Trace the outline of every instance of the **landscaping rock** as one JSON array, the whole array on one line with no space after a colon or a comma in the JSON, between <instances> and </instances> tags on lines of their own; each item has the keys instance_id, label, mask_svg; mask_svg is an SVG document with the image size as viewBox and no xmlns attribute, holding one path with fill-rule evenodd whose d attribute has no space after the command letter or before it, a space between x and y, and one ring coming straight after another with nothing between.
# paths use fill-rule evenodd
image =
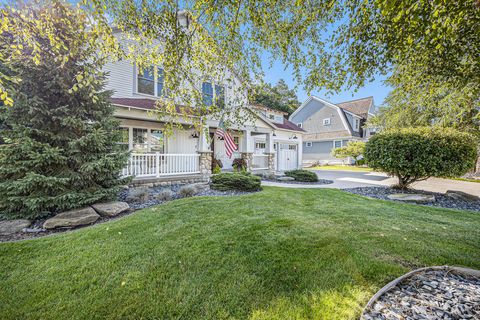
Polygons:
<instances>
[{"instance_id":1,"label":"landscaping rock","mask_svg":"<svg viewBox=\"0 0 480 320\"><path fill-rule=\"evenodd\" d=\"M20 232L25 228L29 227L31 225L31 221L23 219L19 219L15 220L8 220L0 221L0 235L4 235L2 236L14 234Z\"/></svg>"},{"instance_id":2,"label":"landscaping rock","mask_svg":"<svg viewBox=\"0 0 480 320\"><path fill-rule=\"evenodd\" d=\"M420 203L424 203L435 202L435 196L430 194L417 194L399 193L396 193L388 195L388 199L393 200L408 202Z\"/></svg>"},{"instance_id":3,"label":"landscaping rock","mask_svg":"<svg viewBox=\"0 0 480 320\"><path fill-rule=\"evenodd\" d=\"M90 224L95 222L100 216L96 213L94 209L90 207L84 207L86 208L77 209L64 212L60 213L53 217L45 221L42 227L46 229L65 228L70 228L78 226Z\"/></svg>"},{"instance_id":4,"label":"landscaping rock","mask_svg":"<svg viewBox=\"0 0 480 320\"><path fill-rule=\"evenodd\" d=\"M192 186L196 191L197 192L201 192L210 189L210 186L208 182L199 182L201 183L197 183L191 184L191 188Z\"/></svg>"},{"instance_id":5,"label":"landscaping rock","mask_svg":"<svg viewBox=\"0 0 480 320\"><path fill-rule=\"evenodd\" d=\"M295 178L287 176L281 176L283 177L278 177L277 180L280 181L287 182L291 181L295 181Z\"/></svg>"},{"instance_id":6,"label":"landscaping rock","mask_svg":"<svg viewBox=\"0 0 480 320\"><path fill-rule=\"evenodd\" d=\"M99 215L106 217L112 217L117 215L130 209L130 207L127 202L114 201L112 202L103 203L99 203L92 205L92 207Z\"/></svg>"},{"instance_id":7,"label":"landscaping rock","mask_svg":"<svg viewBox=\"0 0 480 320\"><path fill-rule=\"evenodd\" d=\"M480 201L480 197L470 194L461 191L453 190L447 190L446 195L447 196L453 199L464 200L462 201L473 202Z\"/></svg>"}]
</instances>

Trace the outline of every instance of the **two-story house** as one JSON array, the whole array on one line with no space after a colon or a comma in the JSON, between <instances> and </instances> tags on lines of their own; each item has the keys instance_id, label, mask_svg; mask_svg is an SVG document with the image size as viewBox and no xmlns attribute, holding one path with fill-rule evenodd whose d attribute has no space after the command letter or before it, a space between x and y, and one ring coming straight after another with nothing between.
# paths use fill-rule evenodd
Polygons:
<instances>
[{"instance_id":1,"label":"two-story house","mask_svg":"<svg viewBox=\"0 0 480 320\"><path fill-rule=\"evenodd\" d=\"M225 105L232 99L246 102L241 107L243 112L248 112L252 115L240 125L233 124L230 130L238 149L232 157L227 157L224 142L215 133L219 125L219 120L208 116L204 128L196 131L192 126L192 119L184 114L175 118L179 128L175 128L173 134L166 135L165 130L166 119L159 115L156 101L162 96L163 86L163 70L159 67L153 67L149 70L140 71L131 61L117 61L106 64L105 69L108 73L106 89L113 91L112 102L116 107L116 117L121 121L122 139L119 143L132 152L127 168L123 169L123 174L145 180L179 179L204 180L211 174L211 163L214 158L222 161L223 170L231 170L234 157L246 159L248 169L254 171L260 170L279 171L295 169L302 165L302 138L303 130L286 119L283 113L259 106L249 105L245 96L240 98L233 96L233 90L221 83L210 81L199 83L205 101L212 100L215 94L216 99L224 99Z\"/></svg>"},{"instance_id":2,"label":"two-story house","mask_svg":"<svg viewBox=\"0 0 480 320\"><path fill-rule=\"evenodd\" d=\"M290 117L290 121L305 130L303 138L303 161L305 164L316 163L326 164L345 163L348 159L338 159L332 156L332 149L344 146L350 141L361 140L365 141L376 132L369 128L364 128L365 123L369 117L376 113L376 108L374 104L373 97L368 97L350 101L333 104L323 99L311 95Z\"/></svg>"}]
</instances>

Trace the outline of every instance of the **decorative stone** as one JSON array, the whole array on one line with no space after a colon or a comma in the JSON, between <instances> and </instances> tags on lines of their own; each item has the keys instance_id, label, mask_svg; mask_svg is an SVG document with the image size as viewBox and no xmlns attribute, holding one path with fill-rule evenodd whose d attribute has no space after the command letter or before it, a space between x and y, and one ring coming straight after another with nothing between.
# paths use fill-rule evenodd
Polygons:
<instances>
[{"instance_id":1,"label":"decorative stone","mask_svg":"<svg viewBox=\"0 0 480 320\"><path fill-rule=\"evenodd\" d=\"M281 176L283 177L278 177L277 180L280 181L288 182L289 181L294 181L296 180L292 177L286 176Z\"/></svg>"},{"instance_id":2,"label":"decorative stone","mask_svg":"<svg viewBox=\"0 0 480 320\"><path fill-rule=\"evenodd\" d=\"M191 188L192 186L196 191L197 192L201 192L209 189L210 187L209 183L205 182L198 182L200 183L195 183L191 184Z\"/></svg>"},{"instance_id":3,"label":"decorative stone","mask_svg":"<svg viewBox=\"0 0 480 320\"><path fill-rule=\"evenodd\" d=\"M469 202L473 202L480 201L480 197L470 194L461 191L453 190L447 190L446 195L447 196L453 199L466 201Z\"/></svg>"},{"instance_id":4,"label":"decorative stone","mask_svg":"<svg viewBox=\"0 0 480 320\"><path fill-rule=\"evenodd\" d=\"M23 219L19 219L15 220L8 220L0 221L0 235L9 235L14 234L20 232L25 228L29 227L31 225L31 221Z\"/></svg>"},{"instance_id":5,"label":"decorative stone","mask_svg":"<svg viewBox=\"0 0 480 320\"><path fill-rule=\"evenodd\" d=\"M90 224L95 222L100 216L96 213L94 209L90 207L84 207L86 208L77 209L64 212L60 213L44 222L43 228L47 229L62 228L70 228L78 226Z\"/></svg>"},{"instance_id":6,"label":"decorative stone","mask_svg":"<svg viewBox=\"0 0 480 320\"><path fill-rule=\"evenodd\" d=\"M435 197L434 195L426 194L416 194L398 193L394 193L396 194L391 194L387 196L388 199L406 202L420 203L424 203L435 202Z\"/></svg>"},{"instance_id":7,"label":"decorative stone","mask_svg":"<svg viewBox=\"0 0 480 320\"><path fill-rule=\"evenodd\" d=\"M125 202L113 201L115 202L99 203L92 205L92 208L100 215L106 217L112 217L117 215L130 209L130 206Z\"/></svg>"}]
</instances>

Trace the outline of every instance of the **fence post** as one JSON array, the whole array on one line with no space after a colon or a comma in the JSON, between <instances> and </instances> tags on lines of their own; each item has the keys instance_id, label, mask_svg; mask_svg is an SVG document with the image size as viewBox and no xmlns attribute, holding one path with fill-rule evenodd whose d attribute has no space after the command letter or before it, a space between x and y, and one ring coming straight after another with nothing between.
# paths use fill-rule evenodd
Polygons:
<instances>
[{"instance_id":1,"label":"fence post","mask_svg":"<svg viewBox=\"0 0 480 320\"><path fill-rule=\"evenodd\" d=\"M160 175L160 154L161 153L157 152L155 154L155 166L156 176L159 177Z\"/></svg>"}]
</instances>

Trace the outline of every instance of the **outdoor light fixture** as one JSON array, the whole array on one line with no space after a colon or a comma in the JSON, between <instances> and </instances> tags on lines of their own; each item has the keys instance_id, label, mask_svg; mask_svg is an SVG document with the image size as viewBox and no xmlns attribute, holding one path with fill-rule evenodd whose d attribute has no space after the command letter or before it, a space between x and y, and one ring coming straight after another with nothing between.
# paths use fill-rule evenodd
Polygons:
<instances>
[{"instance_id":1,"label":"outdoor light fixture","mask_svg":"<svg viewBox=\"0 0 480 320\"><path fill-rule=\"evenodd\" d=\"M274 138L276 135L275 131L273 134Z\"/></svg>"},{"instance_id":2,"label":"outdoor light fixture","mask_svg":"<svg viewBox=\"0 0 480 320\"><path fill-rule=\"evenodd\" d=\"M288 139L292 139L296 140L297 138L298 137L294 134L293 136Z\"/></svg>"},{"instance_id":3,"label":"outdoor light fixture","mask_svg":"<svg viewBox=\"0 0 480 320\"><path fill-rule=\"evenodd\" d=\"M195 138L199 138L199 136L197 132L193 132L195 133L192 133L191 137L195 139Z\"/></svg>"}]
</instances>

